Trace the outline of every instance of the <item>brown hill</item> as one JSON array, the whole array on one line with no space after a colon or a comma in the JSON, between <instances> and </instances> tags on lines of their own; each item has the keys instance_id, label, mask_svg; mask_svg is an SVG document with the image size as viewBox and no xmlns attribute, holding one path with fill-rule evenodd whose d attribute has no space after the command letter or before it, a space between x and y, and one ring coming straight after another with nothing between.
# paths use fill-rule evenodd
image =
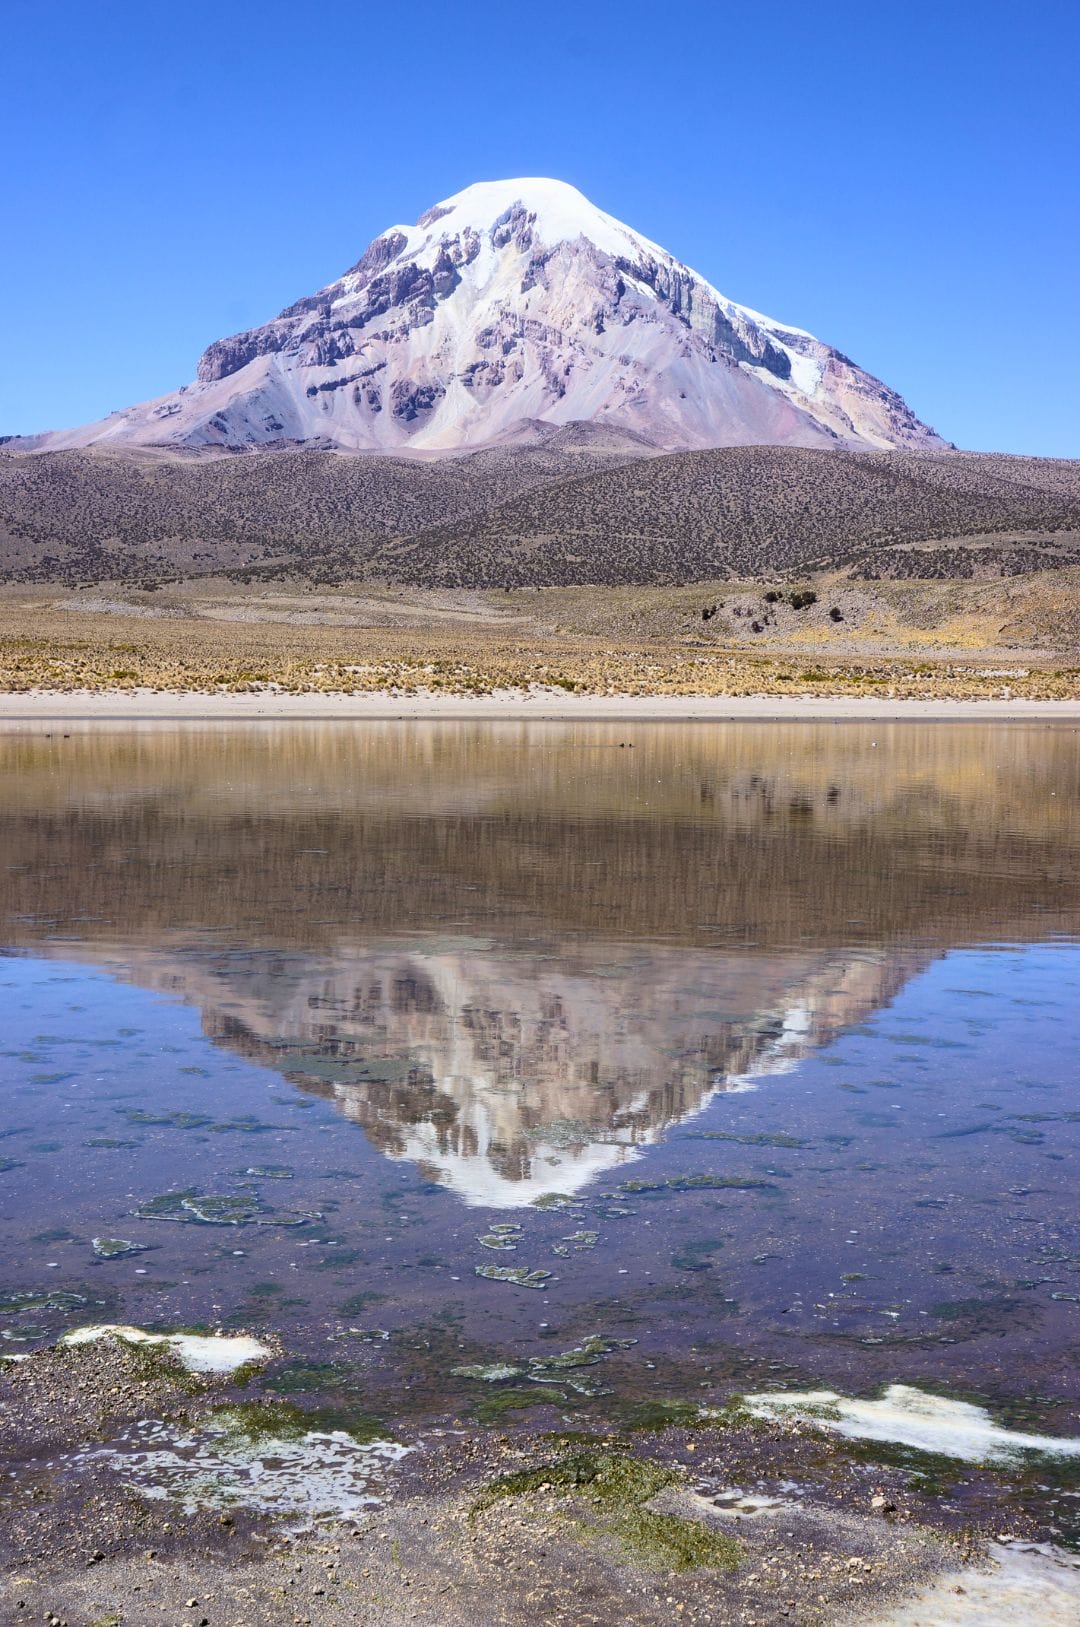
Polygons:
<instances>
[{"instance_id":1,"label":"brown hill","mask_svg":"<svg viewBox=\"0 0 1080 1627\"><path fill-rule=\"evenodd\" d=\"M521 493L493 509L393 543L378 556L388 570L410 581L449 585L556 585L585 580L610 583L740 578L857 564L861 575L967 575L980 566L998 574L1080 559L1080 462L964 454L936 455L823 452L803 449L746 447L679 454L627 464ZM917 571L909 568L912 547L944 541L954 546L921 552Z\"/></svg>"},{"instance_id":2,"label":"brown hill","mask_svg":"<svg viewBox=\"0 0 1080 1627\"><path fill-rule=\"evenodd\" d=\"M12 581L137 581L224 573L317 581L383 578L434 586L542 586L718 580L844 567L863 577L1002 575L1080 561L1080 461L969 454L860 453L773 447L747 447L643 457L628 445L612 448L569 427L539 445L508 445L432 462L307 450L197 457L92 451L0 454L0 578Z\"/></svg>"}]
</instances>

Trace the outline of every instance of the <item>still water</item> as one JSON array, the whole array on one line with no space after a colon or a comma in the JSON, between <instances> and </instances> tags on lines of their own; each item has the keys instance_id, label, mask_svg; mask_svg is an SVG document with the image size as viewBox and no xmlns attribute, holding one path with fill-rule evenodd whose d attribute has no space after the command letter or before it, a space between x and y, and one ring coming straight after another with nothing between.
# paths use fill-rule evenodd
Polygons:
<instances>
[{"instance_id":1,"label":"still water","mask_svg":"<svg viewBox=\"0 0 1080 1627\"><path fill-rule=\"evenodd\" d=\"M660 1399L713 1399L763 1383L867 1393L889 1382L923 1383L1067 1433L1076 1385L1080 1268L1073 1155L1080 1132L1080 730L1064 725L305 725L0 734L0 1338L5 1351L27 1350L84 1321L245 1328L280 1338L279 1391L360 1398L382 1417L506 1419L535 1407L629 1418ZM569 1369L550 1359L592 1337L599 1360Z\"/></svg>"}]
</instances>

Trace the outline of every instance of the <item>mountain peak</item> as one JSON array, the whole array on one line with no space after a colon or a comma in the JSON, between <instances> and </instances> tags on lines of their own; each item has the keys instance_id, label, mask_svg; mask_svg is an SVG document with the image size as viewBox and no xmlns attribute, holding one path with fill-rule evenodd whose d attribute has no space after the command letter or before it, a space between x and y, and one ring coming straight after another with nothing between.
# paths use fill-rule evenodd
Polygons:
<instances>
[{"instance_id":1,"label":"mountain peak","mask_svg":"<svg viewBox=\"0 0 1080 1627\"><path fill-rule=\"evenodd\" d=\"M213 342L203 354L194 384L80 430L35 439L51 447L110 442L225 447L315 443L355 451L374 450L435 455L522 437L524 425L592 424L659 451L750 444L924 449L942 444L894 393L813 335L725 298L708 280L558 179L534 177L477 182L426 210L413 226L393 226L375 238L351 270L262 326Z\"/></svg>"},{"instance_id":2,"label":"mountain peak","mask_svg":"<svg viewBox=\"0 0 1080 1627\"><path fill-rule=\"evenodd\" d=\"M577 187L553 178L531 177L525 178L477 182L435 205L421 216L414 230L434 230L444 221L446 229L489 231L519 207L535 219L540 239L549 246L584 237L607 252L616 253L648 241L594 205Z\"/></svg>"}]
</instances>

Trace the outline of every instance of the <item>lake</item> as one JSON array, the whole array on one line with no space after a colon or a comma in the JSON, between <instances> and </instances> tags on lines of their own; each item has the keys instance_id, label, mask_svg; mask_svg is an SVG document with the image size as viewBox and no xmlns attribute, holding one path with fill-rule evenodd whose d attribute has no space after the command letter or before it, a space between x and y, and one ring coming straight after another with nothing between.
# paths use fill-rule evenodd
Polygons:
<instances>
[{"instance_id":1,"label":"lake","mask_svg":"<svg viewBox=\"0 0 1080 1627\"><path fill-rule=\"evenodd\" d=\"M1075 1396L1080 1257L1074 1225L1080 1110L1080 730L1070 724L433 724L411 723L25 729L0 735L0 1085L0 1339L6 1352L29 1351L82 1321L247 1329L281 1339L276 1393L354 1399L383 1420L535 1422L538 1406L562 1417L633 1419L653 1407L776 1387L868 1394L895 1380L982 1402L1012 1424L1068 1433ZM587 1364L558 1361L590 1340Z\"/></svg>"}]
</instances>

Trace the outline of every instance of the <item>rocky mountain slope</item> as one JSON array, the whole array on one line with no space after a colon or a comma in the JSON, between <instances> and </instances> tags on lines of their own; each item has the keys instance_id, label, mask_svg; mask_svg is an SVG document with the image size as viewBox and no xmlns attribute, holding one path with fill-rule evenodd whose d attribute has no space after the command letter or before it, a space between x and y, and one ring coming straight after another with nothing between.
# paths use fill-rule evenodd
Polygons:
<instances>
[{"instance_id":1,"label":"rocky mountain slope","mask_svg":"<svg viewBox=\"0 0 1080 1627\"><path fill-rule=\"evenodd\" d=\"M350 450L435 455L497 442L529 443L548 425L587 423L608 432L615 448L670 450L768 444L812 447L940 449L943 444L898 395L813 335L729 300L668 252L595 207L572 186L546 178L474 184L425 212L413 227L395 226L376 238L346 275L288 306L274 321L210 344L199 362L197 379L172 393L78 429L22 439L25 450L90 446L259 447L306 444Z\"/></svg>"}]
</instances>

